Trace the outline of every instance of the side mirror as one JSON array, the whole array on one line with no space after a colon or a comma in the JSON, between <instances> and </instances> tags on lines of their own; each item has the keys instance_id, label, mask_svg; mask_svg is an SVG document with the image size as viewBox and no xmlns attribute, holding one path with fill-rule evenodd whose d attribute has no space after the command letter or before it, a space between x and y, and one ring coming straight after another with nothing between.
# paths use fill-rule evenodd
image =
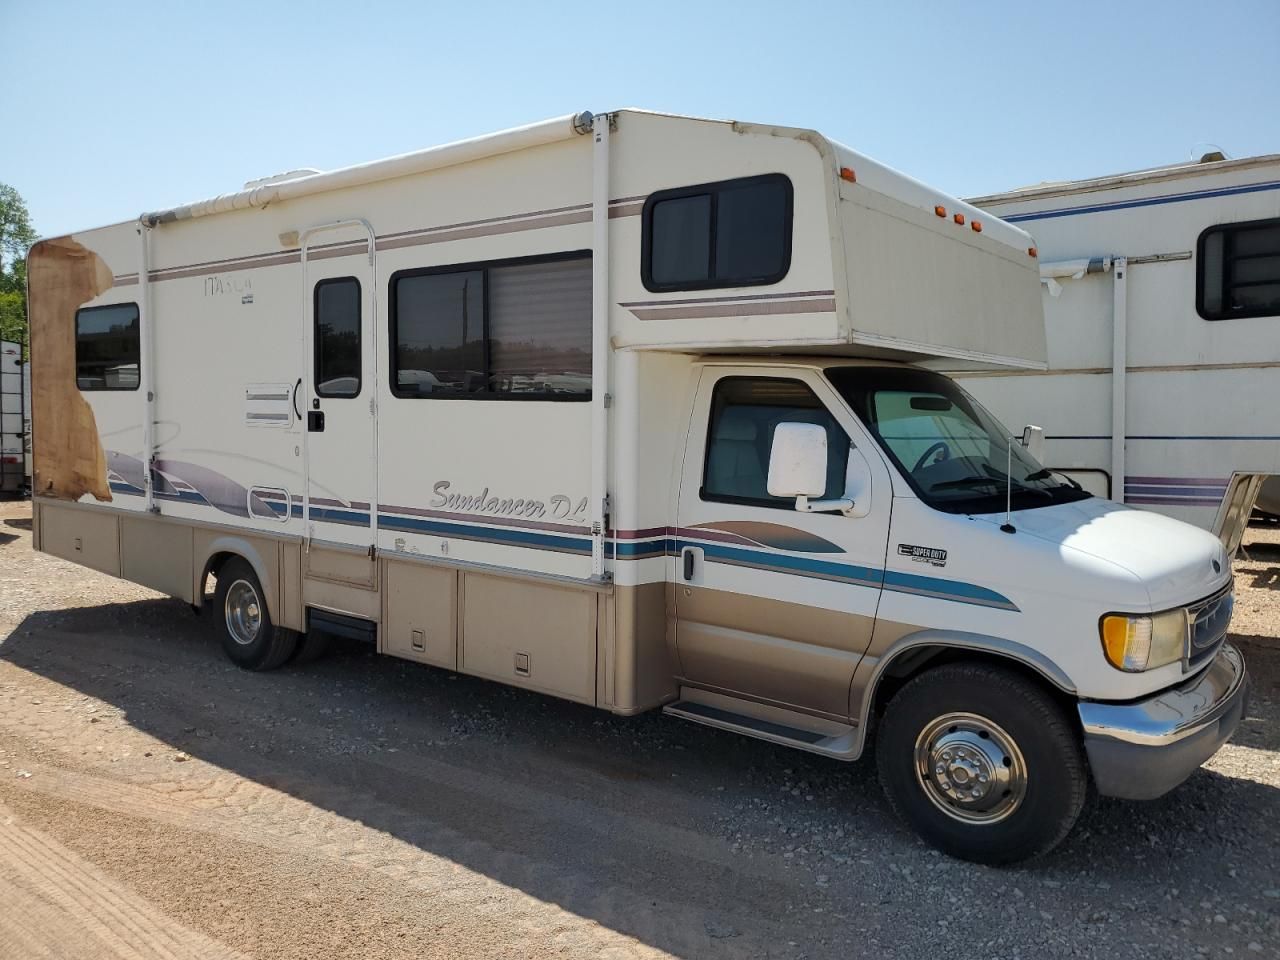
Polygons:
<instances>
[{"instance_id":1,"label":"side mirror","mask_svg":"<svg viewBox=\"0 0 1280 960\"><path fill-rule=\"evenodd\" d=\"M1043 463L1045 448L1045 437L1043 428L1033 425L1028 425L1024 427L1020 442L1027 451L1037 463Z\"/></svg>"},{"instance_id":2,"label":"side mirror","mask_svg":"<svg viewBox=\"0 0 1280 960\"><path fill-rule=\"evenodd\" d=\"M826 486L827 458L827 435L825 429L815 424L792 422L783 422L775 427L772 441L767 482L767 490L771 496L804 498L821 496Z\"/></svg>"}]
</instances>

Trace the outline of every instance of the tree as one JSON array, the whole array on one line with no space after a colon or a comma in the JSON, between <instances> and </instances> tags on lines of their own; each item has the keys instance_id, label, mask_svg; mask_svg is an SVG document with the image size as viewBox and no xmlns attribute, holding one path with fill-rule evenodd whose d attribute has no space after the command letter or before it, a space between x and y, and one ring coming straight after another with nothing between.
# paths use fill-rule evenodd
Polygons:
<instances>
[{"instance_id":1,"label":"tree","mask_svg":"<svg viewBox=\"0 0 1280 960\"><path fill-rule=\"evenodd\" d=\"M0 182L0 339L27 344L27 330L25 260L28 250L37 238L25 202L15 188Z\"/></svg>"}]
</instances>

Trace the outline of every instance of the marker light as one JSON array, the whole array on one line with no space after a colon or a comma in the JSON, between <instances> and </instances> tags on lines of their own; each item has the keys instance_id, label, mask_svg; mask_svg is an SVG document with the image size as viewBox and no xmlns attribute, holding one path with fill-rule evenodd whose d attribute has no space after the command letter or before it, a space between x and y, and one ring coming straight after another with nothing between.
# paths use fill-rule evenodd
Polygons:
<instances>
[{"instance_id":1,"label":"marker light","mask_svg":"<svg viewBox=\"0 0 1280 960\"><path fill-rule=\"evenodd\" d=\"M946 217L946 212L945 208L941 205L936 205L934 209L935 214L939 217L944 218Z\"/></svg>"},{"instance_id":2,"label":"marker light","mask_svg":"<svg viewBox=\"0 0 1280 960\"><path fill-rule=\"evenodd\" d=\"M982 224L979 220L975 220L970 222L971 229L975 232L982 232Z\"/></svg>"},{"instance_id":3,"label":"marker light","mask_svg":"<svg viewBox=\"0 0 1280 960\"><path fill-rule=\"evenodd\" d=\"M1035 258L1038 256L1038 249L1034 246L1030 246L1027 251L1030 257Z\"/></svg>"},{"instance_id":4,"label":"marker light","mask_svg":"<svg viewBox=\"0 0 1280 960\"><path fill-rule=\"evenodd\" d=\"M953 216L954 222L959 225L964 225L965 221L965 217L962 213L958 213Z\"/></svg>"},{"instance_id":5,"label":"marker light","mask_svg":"<svg viewBox=\"0 0 1280 960\"><path fill-rule=\"evenodd\" d=\"M1176 662L1183 657L1187 633L1186 610L1178 609L1151 616L1108 615L1102 618L1100 629L1104 653L1111 666L1127 672L1140 672Z\"/></svg>"},{"instance_id":6,"label":"marker light","mask_svg":"<svg viewBox=\"0 0 1280 960\"><path fill-rule=\"evenodd\" d=\"M839 174L841 179L852 183L856 182L856 177L855 172L851 167L840 167Z\"/></svg>"}]
</instances>

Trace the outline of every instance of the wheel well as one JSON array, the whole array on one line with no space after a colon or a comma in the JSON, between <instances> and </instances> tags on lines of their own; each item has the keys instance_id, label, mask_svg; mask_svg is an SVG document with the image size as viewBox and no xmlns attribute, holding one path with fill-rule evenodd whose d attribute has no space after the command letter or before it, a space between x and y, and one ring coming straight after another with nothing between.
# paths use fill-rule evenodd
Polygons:
<instances>
[{"instance_id":1,"label":"wheel well","mask_svg":"<svg viewBox=\"0 0 1280 960\"><path fill-rule=\"evenodd\" d=\"M895 656L882 672L874 690L869 716L872 721L879 716L897 691L913 678L926 670L945 664L960 662L987 664L1004 668L1019 674L1047 692L1064 707L1074 708L1076 701L1070 693L1051 681L1040 671L1018 659L997 653L969 648L930 644L910 648ZM1075 709L1067 709L1068 716L1075 716Z\"/></svg>"},{"instance_id":2,"label":"wheel well","mask_svg":"<svg viewBox=\"0 0 1280 960\"><path fill-rule=\"evenodd\" d=\"M238 554L228 551L221 551L211 555L206 562L203 573L198 581L194 605L202 608L207 595L208 580L210 576L217 577L218 573L228 560L235 558L245 559Z\"/></svg>"}]
</instances>

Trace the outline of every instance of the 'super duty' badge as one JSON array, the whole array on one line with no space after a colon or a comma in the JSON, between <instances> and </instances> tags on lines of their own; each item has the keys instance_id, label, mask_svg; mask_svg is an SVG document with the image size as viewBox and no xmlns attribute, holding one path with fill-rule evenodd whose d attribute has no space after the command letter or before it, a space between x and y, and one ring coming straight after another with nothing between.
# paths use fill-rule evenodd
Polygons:
<instances>
[{"instance_id":1,"label":"'super duty' badge","mask_svg":"<svg viewBox=\"0 0 1280 960\"><path fill-rule=\"evenodd\" d=\"M947 553L945 549L905 544L898 544L898 555L907 557L916 562L928 563L934 566L942 567L946 566Z\"/></svg>"}]
</instances>

